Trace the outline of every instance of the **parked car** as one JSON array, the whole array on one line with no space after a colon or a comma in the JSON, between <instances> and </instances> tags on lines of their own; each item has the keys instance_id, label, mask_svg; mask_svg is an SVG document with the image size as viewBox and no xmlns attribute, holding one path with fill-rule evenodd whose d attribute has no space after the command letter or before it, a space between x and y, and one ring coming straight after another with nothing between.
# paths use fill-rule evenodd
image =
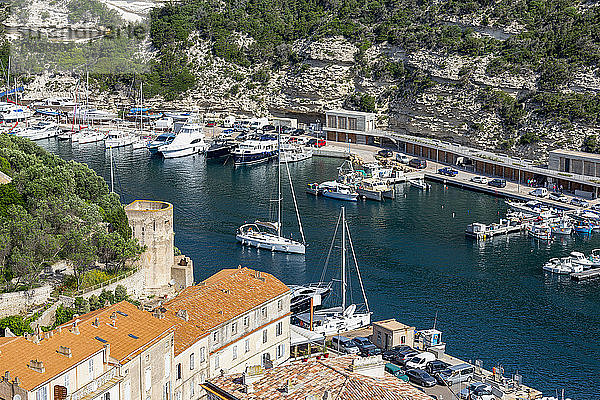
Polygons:
<instances>
[{"instance_id":1,"label":"parked car","mask_svg":"<svg viewBox=\"0 0 600 400\"><path fill-rule=\"evenodd\" d=\"M549 197L549 199L557 201L564 203L568 203L569 201L568 197L561 193L557 192L551 192L548 197Z\"/></svg>"},{"instance_id":2,"label":"parked car","mask_svg":"<svg viewBox=\"0 0 600 400\"><path fill-rule=\"evenodd\" d=\"M409 381L408 375L407 377L404 372L400 367L396 365L391 363L387 363L385 366L385 371L395 376L399 379L405 382Z\"/></svg>"},{"instance_id":3,"label":"parked car","mask_svg":"<svg viewBox=\"0 0 600 400\"><path fill-rule=\"evenodd\" d=\"M372 346L367 346L363 347L360 351L360 355L364 357L373 356L382 354L382 350L376 346L374 345L370 345Z\"/></svg>"},{"instance_id":4,"label":"parked car","mask_svg":"<svg viewBox=\"0 0 600 400\"><path fill-rule=\"evenodd\" d=\"M487 177L479 176L475 176L471 178L471 181L475 183L486 184L488 184L489 181Z\"/></svg>"},{"instance_id":5,"label":"parked car","mask_svg":"<svg viewBox=\"0 0 600 400\"><path fill-rule=\"evenodd\" d=\"M587 200L575 197L571 199L570 204L573 205L585 208L589 207L589 203Z\"/></svg>"},{"instance_id":6,"label":"parked car","mask_svg":"<svg viewBox=\"0 0 600 400\"><path fill-rule=\"evenodd\" d=\"M214 127L216 126L216 122L214 121L209 121L206 123L206 127Z\"/></svg>"},{"instance_id":7,"label":"parked car","mask_svg":"<svg viewBox=\"0 0 600 400\"><path fill-rule=\"evenodd\" d=\"M404 366L407 361L413 357L418 354L418 352L412 349L406 349L408 350L399 351L397 354L395 363Z\"/></svg>"},{"instance_id":8,"label":"parked car","mask_svg":"<svg viewBox=\"0 0 600 400\"><path fill-rule=\"evenodd\" d=\"M397 154L396 155L396 161L397 161L403 164L408 164L411 158L404 154L399 153Z\"/></svg>"},{"instance_id":9,"label":"parked car","mask_svg":"<svg viewBox=\"0 0 600 400\"><path fill-rule=\"evenodd\" d=\"M448 167L446 167L438 169L438 173L444 175L452 177L457 176L459 172L456 170L452 168Z\"/></svg>"},{"instance_id":10,"label":"parked car","mask_svg":"<svg viewBox=\"0 0 600 400\"><path fill-rule=\"evenodd\" d=\"M600 211L600 203L597 203L591 206L591 208L592 210L596 211Z\"/></svg>"},{"instance_id":11,"label":"parked car","mask_svg":"<svg viewBox=\"0 0 600 400\"><path fill-rule=\"evenodd\" d=\"M235 132L234 129L228 128L229 129L225 129L222 131L222 135L229 136Z\"/></svg>"},{"instance_id":12,"label":"parked car","mask_svg":"<svg viewBox=\"0 0 600 400\"><path fill-rule=\"evenodd\" d=\"M426 160L418 159L411 159L409 162L409 166L415 168L419 169L423 169L427 167L427 163Z\"/></svg>"},{"instance_id":13,"label":"parked car","mask_svg":"<svg viewBox=\"0 0 600 400\"><path fill-rule=\"evenodd\" d=\"M464 382L469 381L473 379L475 369L471 364L465 363L460 363L462 364L453 365L444 370L440 371L436 376L436 380L441 384L451 386L455 384Z\"/></svg>"},{"instance_id":14,"label":"parked car","mask_svg":"<svg viewBox=\"0 0 600 400\"><path fill-rule=\"evenodd\" d=\"M447 368L451 365L447 363L440 360L434 360L427 363L425 369L429 374L435 377L440 371L447 369Z\"/></svg>"},{"instance_id":15,"label":"parked car","mask_svg":"<svg viewBox=\"0 0 600 400\"><path fill-rule=\"evenodd\" d=\"M506 187L506 180L502 178L494 178L488 182L488 185L500 188L502 188Z\"/></svg>"},{"instance_id":16,"label":"parked car","mask_svg":"<svg viewBox=\"0 0 600 400\"><path fill-rule=\"evenodd\" d=\"M374 345L368 338L362 337L356 337L352 339L359 349L361 349L368 346L374 346Z\"/></svg>"},{"instance_id":17,"label":"parked car","mask_svg":"<svg viewBox=\"0 0 600 400\"><path fill-rule=\"evenodd\" d=\"M529 192L529 194L538 197L544 197L548 196L548 190L545 188L537 188Z\"/></svg>"},{"instance_id":18,"label":"parked car","mask_svg":"<svg viewBox=\"0 0 600 400\"><path fill-rule=\"evenodd\" d=\"M351 339L343 336L334 336L332 339L332 348L348 354L355 354L359 353L359 349L355 342Z\"/></svg>"},{"instance_id":19,"label":"parked car","mask_svg":"<svg viewBox=\"0 0 600 400\"><path fill-rule=\"evenodd\" d=\"M273 131L275 130L275 126L269 124L262 127L263 132Z\"/></svg>"},{"instance_id":20,"label":"parked car","mask_svg":"<svg viewBox=\"0 0 600 400\"><path fill-rule=\"evenodd\" d=\"M315 138L311 138L306 144L308 146L315 147L319 148L326 145L326 141L324 139L318 138L320 139Z\"/></svg>"},{"instance_id":21,"label":"parked car","mask_svg":"<svg viewBox=\"0 0 600 400\"><path fill-rule=\"evenodd\" d=\"M436 385L436 379L434 378L425 371L420 369L411 369L407 371L406 370L405 375L409 377L410 382L411 382L424 387L431 387Z\"/></svg>"},{"instance_id":22,"label":"parked car","mask_svg":"<svg viewBox=\"0 0 600 400\"><path fill-rule=\"evenodd\" d=\"M414 356L406 362L406 367L413 369L425 369L427 364L432 361L436 360L436 356L432 353L426 351L418 354Z\"/></svg>"},{"instance_id":23,"label":"parked car","mask_svg":"<svg viewBox=\"0 0 600 400\"><path fill-rule=\"evenodd\" d=\"M378 152L377 154L382 157L392 157L393 155L393 151L389 149L383 149L379 151Z\"/></svg>"},{"instance_id":24,"label":"parked car","mask_svg":"<svg viewBox=\"0 0 600 400\"><path fill-rule=\"evenodd\" d=\"M476 382L468 385L465 389L461 390L460 395L460 399L477 400L496 400L492 393L492 389L490 385L480 382Z\"/></svg>"}]
</instances>

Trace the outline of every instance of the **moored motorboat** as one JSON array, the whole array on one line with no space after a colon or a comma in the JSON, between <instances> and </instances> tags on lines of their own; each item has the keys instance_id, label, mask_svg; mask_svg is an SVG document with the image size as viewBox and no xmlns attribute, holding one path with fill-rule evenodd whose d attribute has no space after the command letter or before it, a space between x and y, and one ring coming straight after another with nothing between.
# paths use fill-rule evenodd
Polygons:
<instances>
[{"instance_id":1,"label":"moored motorboat","mask_svg":"<svg viewBox=\"0 0 600 400\"><path fill-rule=\"evenodd\" d=\"M151 154L157 154L159 147L168 144L172 142L176 135L172 132L164 132L159 135L148 143L147 146Z\"/></svg>"},{"instance_id":2,"label":"moored motorboat","mask_svg":"<svg viewBox=\"0 0 600 400\"><path fill-rule=\"evenodd\" d=\"M83 129L79 131L78 138L78 143L81 144L96 143L104 140L106 136L105 134L97 129L89 128L89 127Z\"/></svg>"},{"instance_id":3,"label":"moored motorboat","mask_svg":"<svg viewBox=\"0 0 600 400\"><path fill-rule=\"evenodd\" d=\"M288 163L296 162L305 160L311 158L313 155L313 150L309 147L305 147L298 145L288 143L281 146L281 162Z\"/></svg>"},{"instance_id":4,"label":"moored motorboat","mask_svg":"<svg viewBox=\"0 0 600 400\"><path fill-rule=\"evenodd\" d=\"M322 193L323 196L334 199L354 202L358 200L358 193L349 186L335 181L328 181L322 183L318 186L318 190Z\"/></svg>"},{"instance_id":5,"label":"moored motorboat","mask_svg":"<svg viewBox=\"0 0 600 400\"><path fill-rule=\"evenodd\" d=\"M313 300L314 308L315 310L320 308L320 304L327 298L331 291L332 285L333 282L320 282L304 285L287 285L291 290L290 310L292 314L296 314L308 311L310 310L311 300ZM319 306L315 305L319 303Z\"/></svg>"},{"instance_id":6,"label":"moored motorboat","mask_svg":"<svg viewBox=\"0 0 600 400\"><path fill-rule=\"evenodd\" d=\"M531 224L527 229L528 234L533 237L537 239L544 240L551 240L552 238L552 232L551 228L547 225L543 224Z\"/></svg>"},{"instance_id":7,"label":"moored motorboat","mask_svg":"<svg viewBox=\"0 0 600 400\"><path fill-rule=\"evenodd\" d=\"M277 148L277 141L272 137L265 135L258 140L254 139L246 140L239 144L239 145L232 153L235 165L251 165L266 162L276 157L278 153Z\"/></svg>"},{"instance_id":8,"label":"moored motorboat","mask_svg":"<svg viewBox=\"0 0 600 400\"><path fill-rule=\"evenodd\" d=\"M550 259L547 263L543 265L542 269L545 271L558 274L569 274L583 271L583 267L580 265L573 265L571 257L564 257L562 258L554 258Z\"/></svg>"},{"instance_id":9,"label":"moored motorboat","mask_svg":"<svg viewBox=\"0 0 600 400\"><path fill-rule=\"evenodd\" d=\"M15 135L21 137L26 138L32 140L38 140L50 138L58 135L59 131L59 127L55 122L49 121L36 121L38 122L29 125L24 128L15 131Z\"/></svg>"},{"instance_id":10,"label":"moored motorboat","mask_svg":"<svg viewBox=\"0 0 600 400\"><path fill-rule=\"evenodd\" d=\"M115 148L129 146L136 140L135 136L129 133L125 132L121 130L113 130L109 131L104 143L106 148Z\"/></svg>"},{"instance_id":11,"label":"moored motorboat","mask_svg":"<svg viewBox=\"0 0 600 400\"><path fill-rule=\"evenodd\" d=\"M323 193L321 191L319 188L319 183L310 183L306 186L305 190L307 193L312 194L316 196L317 196Z\"/></svg>"},{"instance_id":12,"label":"moored motorboat","mask_svg":"<svg viewBox=\"0 0 600 400\"><path fill-rule=\"evenodd\" d=\"M233 149L237 148L237 144L230 140L216 139L210 145L206 152L206 158L218 158L230 155Z\"/></svg>"},{"instance_id":13,"label":"moored motorboat","mask_svg":"<svg viewBox=\"0 0 600 400\"><path fill-rule=\"evenodd\" d=\"M563 219L558 222L553 224L551 224L552 233L556 235L568 235L572 234L573 228L572 224L567 220Z\"/></svg>"},{"instance_id":14,"label":"moored motorboat","mask_svg":"<svg viewBox=\"0 0 600 400\"><path fill-rule=\"evenodd\" d=\"M590 235L592 232L593 228L591 225L583 223L575 225L573 229L575 233L577 233L585 235Z\"/></svg>"},{"instance_id":15,"label":"moored motorboat","mask_svg":"<svg viewBox=\"0 0 600 400\"><path fill-rule=\"evenodd\" d=\"M360 195L368 199L379 201L381 201L385 198L394 198L394 192L393 188L380 179L376 178L367 178L362 180L358 183L356 191Z\"/></svg>"},{"instance_id":16,"label":"moored motorboat","mask_svg":"<svg viewBox=\"0 0 600 400\"><path fill-rule=\"evenodd\" d=\"M205 137L202 125L195 123L186 123L181 129L171 143L160 146L157 150L167 159L188 156L194 154L201 153L207 150L208 146L205 141Z\"/></svg>"}]
</instances>

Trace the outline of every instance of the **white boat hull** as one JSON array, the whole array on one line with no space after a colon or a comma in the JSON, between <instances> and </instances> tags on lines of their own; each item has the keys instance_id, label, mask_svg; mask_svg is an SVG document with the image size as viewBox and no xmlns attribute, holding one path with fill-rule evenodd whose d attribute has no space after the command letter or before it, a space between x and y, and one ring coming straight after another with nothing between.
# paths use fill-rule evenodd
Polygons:
<instances>
[{"instance_id":1,"label":"white boat hull","mask_svg":"<svg viewBox=\"0 0 600 400\"><path fill-rule=\"evenodd\" d=\"M134 139L132 138L122 138L124 139L119 139L115 140L111 139L106 139L105 142L105 147L108 148L115 148L128 146L133 144Z\"/></svg>"},{"instance_id":2,"label":"white boat hull","mask_svg":"<svg viewBox=\"0 0 600 400\"><path fill-rule=\"evenodd\" d=\"M192 147L181 148L175 149L163 148L158 150L163 156L166 159L183 157L203 152L206 150L206 146L194 146Z\"/></svg>"},{"instance_id":3,"label":"white boat hull","mask_svg":"<svg viewBox=\"0 0 600 400\"><path fill-rule=\"evenodd\" d=\"M282 237L276 237L278 236L263 233L253 234L242 234L238 233L235 238L243 245L255 247L259 249L265 249L270 251L300 254L305 254L305 245L301 243Z\"/></svg>"},{"instance_id":4,"label":"white boat hull","mask_svg":"<svg viewBox=\"0 0 600 400\"><path fill-rule=\"evenodd\" d=\"M104 135L102 134L95 134L91 135L81 135L78 140L79 144L83 144L92 143L98 142L104 140Z\"/></svg>"},{"instance_id":5,"label":"white boat hull","mask_svg":"<svg viewBox=\"0 0 600 400\"><path fill-rule=\"evenodd\" d=\"M356 202L358 198L358 194L356 193L351 193L347 194L334 191L327 190L323 190L322 194L323 194L324 197L340 200Z\"/></svg>"},{"instance_id":6,"label":"white boat hull","mask_svg":"<svg viewBox=\"0 0 600 400\"><path fill-rule=\"evenodd\" d=\"M341 332L349 331L361 328L370 325L371 321L371 312L366 313L355 313L350 316L345 316L341 314L328 316L321 326L313 326L313 332L326 335L327 336L338 334Z\"/></svg>"}]
</instances>

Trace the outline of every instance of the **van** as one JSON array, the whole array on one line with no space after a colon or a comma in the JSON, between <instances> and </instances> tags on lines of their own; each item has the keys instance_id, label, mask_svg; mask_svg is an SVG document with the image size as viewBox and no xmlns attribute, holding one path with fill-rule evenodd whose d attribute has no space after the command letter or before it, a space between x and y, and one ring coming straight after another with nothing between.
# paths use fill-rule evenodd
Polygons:
<instances>
[{"instance_id":1,"label":"van","mask_svg":"<svg viewBox=\"0 0 600 400\"><path fill-rule=\"evenodd\" d=\"M463 363L461 364L453 365L442 371L437 374L436 378L440 384L444 384L450 386L467 381L473 380L475 369L471 364Z\"/></svg>"},{"instance_id":2,"label":"van","mask_svg":"<svg viewBox=\"0 0 600 400\"><path fill-rule=\"evenodd\" d=\"M421 369L425 369L426 365L430 362L436 360L436 356L432 353L428 352L422 352L413 357L406 362L406 367L408 368Z\"/></svg>"},{"instance_id":3,"label":"van","mask_svg":"<svg viewBox=\"0 0 600 400\"><path fill-rule=\"evenodd\" d=\"M427 163L426 160L418 159L411 159L408 166L419 169L424 169L427 167Z\"/></svg>"},{"instance_id":4,"label":"van","mask_svg":"<svg viewBox=\"0 0 600 400\"><path fill-rule=\"evenodd\" d=\"M351 339L343 336L334 336L332 339L332 346L331 346L334 350L338 350L341 352L349 354L355 354L359 353L359 349L355 342Z\"/></svg>"},{"instance_id":5,"label":"van","mask_svg":"<svg viewBox=\"0 0 600 400\"><path fill-rule=\"evenodd\" d=\"M403 370L398 366L392 363L387 363L385 366L385 371L395 376L399 379L405 382L409 382L409 378L405 375Z\"/></svg>"},{"instance_id":6,"label":"van","mask_svg":"<svg viewBox=\"0 0 600 400\"><path fill-rule=\"evenodd\" d=\"M410 160L410 159L407 155L399 153L396 156L396 161L401 163L404 164L408 164Z\"/></svg>"},{"instance_id":7,"label":"van","mask_svg":"<svg viewBox=\"0 0 600 400\"><path fill-rule=\"evenodd\" d=\"M538 197L544 197L548 196L548 190L545 188L537 188L533 190L528 194Z\"/></svg>"}]
</instances>

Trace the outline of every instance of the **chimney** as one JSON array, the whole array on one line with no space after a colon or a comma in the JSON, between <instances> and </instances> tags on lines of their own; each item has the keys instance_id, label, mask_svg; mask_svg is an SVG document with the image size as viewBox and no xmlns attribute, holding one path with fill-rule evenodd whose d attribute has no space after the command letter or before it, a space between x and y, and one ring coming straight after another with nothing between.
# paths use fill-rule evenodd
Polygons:
<instances>
[{"instance_id":1,"label":"chimney","mask_svg":"<svg viewBox=\"0 0 600 400\"><path fill-rule=\"evenodd\" d=\"M104 344L105 354L105 358L107 364L110 358L110 343L105 343L107 344Z\"/></svg>"},{"instance_id":2,"label":"chimney","mask_svg":"<svg viewBox=\"0 0 600 400\"><path fill-rule=\"evenodd\" d=\"M57 351L60 354L65 356L69 358L72 357L72 353L71 348L64 346L60 345Z\"/></svg>"},{"instance_id":3,"label":"chimney","mask_svg":"<svg viewBox=\"0 0 600 400\"><path fill-rule=\"evenodd\" d=\"M4 381L9 382L10 380L10 373L9 371L5 371L4 376Z\"/></svg>"},{"instance_id":4,"label":"chimney","mask_svg":"<svg viewBox=\"0 0 600 400\"><path fill-rule=\"evenodd\" d=\"M116 329L117 327L117 321L116 319L112 319L110 325L112 327Z\"/></svg>"},{"instance_id":5,"label":"chimney","mask_svg":"<svg viewBox=\"0 0 600 400\"><path fill-rule=\"evenodd\" d=\"M99 318L97 317L96 316L93 322L92 321L92 326L97 327L95 328L99 327Z\"/></svg>"},{"instance_id":6,"label":"chimney","mask_svg":"<svg viewBox=\"0 0 600 400\"><path fill-rule=\"evenodd\" d=\"M79 319L75 319L72 326L72 330L71 330L73 334L77 335L81 334L80 333L79 329L78 324L80 321Z\"/></svg>"},{"instance_id":7,"label":"chimney","mask_svg":"<svg viewBox=\"0 0 600 400\"><path fill-rule=\"evenodd\" d=\"M186 321L189 321L189 317L188 313L186 309L181 309L176 312L176 316Z\"/></svg>"},{"instance_id":8,"label":"chimney","mask_svg":"<svg viewBox=\"0 0 600 400\"><path fill-rule=\"evenodd\" d=\"M37 360L30 360L29 364L28 362L28 367L37 372L44 373L45 371L45 367L42 361L40 361L36 359Z\"/></svg>"},{"instance_id":9,"label":"chimney","mask_svg":"<svg viewBox=\"0 0 600 400\"><path fill-rule=\"evenodd\" d=\"M115 318L116 320L117 316L116 312L113 312L110 317L110 318L114 320Z\"/></svg>"},{"instance_id":10,"label":"chimney","mask_svg":"<svg viewBox=\"0 0 600 400\"><path fill-rule=\"evenodd\" d=\"M17 386L20 386L20 378L17 376L16 376L13 381L13 384Z\"/></svg>"}]
</instances>

